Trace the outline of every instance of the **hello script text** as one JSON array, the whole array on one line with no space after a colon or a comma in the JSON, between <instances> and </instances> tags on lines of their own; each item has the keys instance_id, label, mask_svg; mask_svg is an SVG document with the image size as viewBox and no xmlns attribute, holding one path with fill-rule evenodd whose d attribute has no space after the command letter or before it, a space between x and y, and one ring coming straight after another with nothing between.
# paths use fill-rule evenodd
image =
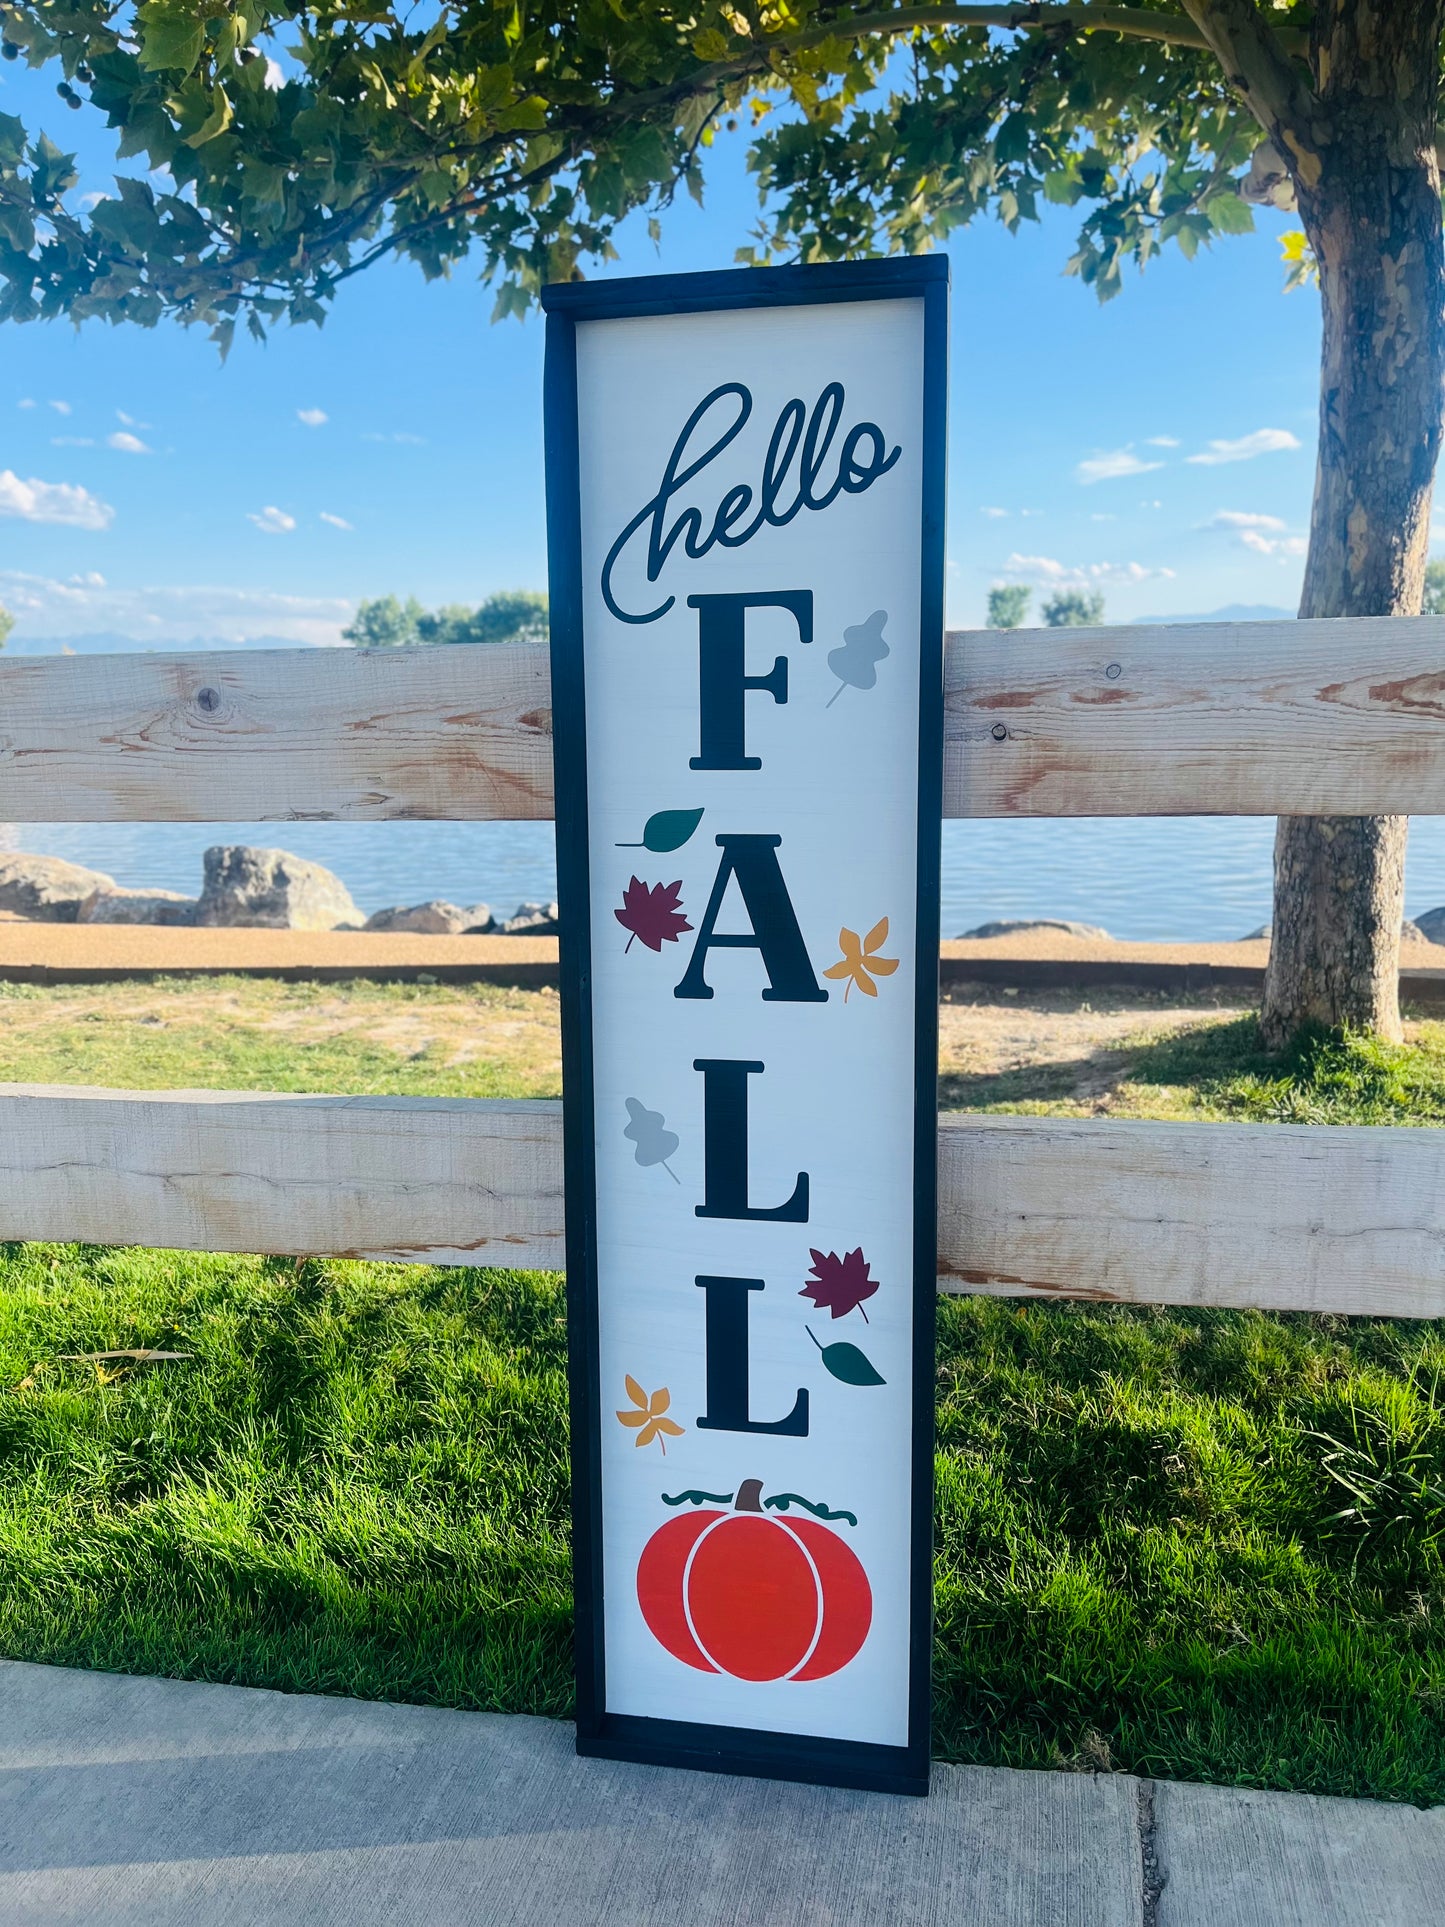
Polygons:
<instances>
[{"instance_id":1,"label":"hello script text","mask_svg":"<svg viewBox=\"0 0 1445 1927\"><path fill-rule=\"evenodd\" d=\"M753 413L753 395L741 381L718 385L695 406L672 447L657 492L625 525L609 550L601 574L601 593L610 613L632 625L653 622L674 606L674 595L641 614L622 608L613 590L613 572L633 543L646 532L646 580L654 584L677 544L690 559L701 559L715 546L741 548L766 526L784 528L804 509L824 510L841 494L862 494L898 463L901 446L889 446L880 427L864 420L842 431L846 408L845 388L838 381L826 383L810 410L796 397L783 406L772 431L757 488L741 482L726 488L711 515L685 499L684 491L738 438Z\"/></svg>"}]
</instances>

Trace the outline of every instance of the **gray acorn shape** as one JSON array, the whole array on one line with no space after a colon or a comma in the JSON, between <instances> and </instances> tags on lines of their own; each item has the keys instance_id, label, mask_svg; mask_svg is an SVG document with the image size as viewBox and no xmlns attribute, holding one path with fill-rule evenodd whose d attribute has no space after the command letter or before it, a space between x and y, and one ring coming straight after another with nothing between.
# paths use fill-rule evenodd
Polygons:
<instances>
[{"instance_id":1,"label":"gray acorn shape","mask_svg":"<svg viewBox=\"0 0 1445 1927\"><path fill-rule=\"evenodd\" d=\"M677 1134L665 1128L665 1118L662 1113L647 1109L637 1098L628 1097L625 1102L630 1122L624 1129L624 1136L635 1144L635 1161L639 1166L650 1167L660 1163L676 1183L681 1183L667 1161L676 1152L680 1141Z\"/></svg>"}]
</instances>

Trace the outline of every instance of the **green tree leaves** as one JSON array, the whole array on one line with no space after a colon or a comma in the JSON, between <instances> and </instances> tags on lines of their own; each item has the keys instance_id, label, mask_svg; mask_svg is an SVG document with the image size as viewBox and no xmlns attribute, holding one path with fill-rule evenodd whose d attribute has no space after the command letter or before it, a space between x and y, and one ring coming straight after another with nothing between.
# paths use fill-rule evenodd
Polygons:
<instances>
[{"instance_id":1,"label":"green tree leaves","mask_svg":"<svg viewBox=\"0 0 1445 1927\"><path fill-rule=\"evenodd\" d=\"M1026 618L1032 593L1027 584L996 584L989 590L987 604L987 627L994 629L1013 629L1021 626Z\"/></svg>"},{"instance_id":2,"label":"green tree leaves","mask_svg":"<svg viewBox=\"0 0 1445 1927\"><path fill-rule=\"evenodd\" d=\"M195 9L186 7L177 0L150 0L137 11L140 47L139 66L149 71L173 71L187 77L199 63L205 43L206 25Z\"/></svg>"},{"instance_id":3,"label":"green tree leaves","mask_svg":"<svg viewBox=\"0 0 1445 1927\"><path fill-rule=\"evenodd\" d=\"M1078 206L1083 218L1070 269L1105 299L1119 290L1124 270L1171 242L1186 252L1251 224L1235 179L1262 136L1189 18L1152 0L1130 9L1047 4L1000 28L967 19L898 29L867 0L801 0L759 13L726 0L510 0L430 10L422 20L397 0L323 1L300 13L286 0L102 0L57 9L46 0L0 0L0 37L14 57L61 68L66 98L101 112L136 176L168 174L152 226L69 205L74 165L40 130L0 121L0 316L68 315L154 323L163 313L208 326L224 347L239 320L262 335L275 320L320 321L343 281L386 253L406 254L431 278L475 253L498 286L498 314L522 313L542 283L611 257L613 228L637 207L665 208L680 184L698 194L714 126L742 111L756 126L752 161L766 203L759 239L740 258L821 260L924 249L988 211L1013 228L1049 202ZM1298 59L1306 0L1267 10L1282 60Z\"/></svg>"},{"instance_id":4,"label":"green tree leaves","mask_svg":"<svg viewBox=\"0 0 1445 1927\"><path fill-rule=\"evenodd\" d=\"M353 621L341 633L357 648L387 648L443 644L488 643L547 638L548 597L535 591L504 591L494 594L478 606L448 605L430 613L413 596L403 603L393 596L361 602Z\"/></svg>"},{"instance_id":5,"label":"green tree leaves","mask_svg":"<svg viewBox=\"0 0 1445 1927\"><path fill-rule=\"evenodd\" d=\"M1105 598L1101 592L1078 589L1059 590L1043 605L1041 613L1045 624L1052 627L1089 627L1101 625L1105 616Z\"/></svg>"}]
</instances>

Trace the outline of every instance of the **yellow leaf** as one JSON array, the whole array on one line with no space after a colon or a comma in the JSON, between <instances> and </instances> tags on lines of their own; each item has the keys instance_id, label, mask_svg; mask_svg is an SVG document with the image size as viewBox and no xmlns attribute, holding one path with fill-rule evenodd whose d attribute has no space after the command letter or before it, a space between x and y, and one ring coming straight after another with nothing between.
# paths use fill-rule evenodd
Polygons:
<instances>
[{"instance_id":1,"label":"yellow leaf","mask_svg":"<svg viewBox=\"0 0 1445 1927\"><path fill-rule=\"evenodd\" d=\"M629 1397L635 1402L636 1410L618 1410L615 1415L623 1425L636 1431L635 1447L643 1447L657 1440L665 1457L666 1449L663 1434L680 1437L686 1429L664 1415L670 1406L670 1390L665 1385L649 1395L631 1374L624 1374L624 1381Z\"/></svg>"},{"instance_id":2,"label":"yellow leaf","mask_svg":"<svg viewBox=\"0 0 1445 1927\"><path fill-rule=\"evenodd\" d=\"M844 998L845 1004L854 987L873 998L878 994L871 975L889 976L898 968L898 960L872 954L888 939L889 919L885 917L878 921L861 941L855 931L845 927L839 931L839 943L843 954L839 961L823 971L826 977L833 980L848 979Z\"/></svg>"}]
</instances>

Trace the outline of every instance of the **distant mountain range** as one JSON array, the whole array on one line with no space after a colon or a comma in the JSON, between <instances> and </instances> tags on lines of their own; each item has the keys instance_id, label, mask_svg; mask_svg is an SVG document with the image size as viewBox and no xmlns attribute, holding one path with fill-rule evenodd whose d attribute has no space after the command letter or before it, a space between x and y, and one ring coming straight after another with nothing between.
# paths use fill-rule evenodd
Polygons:
<instances>
[{"instance_id":1,"label":"distant mountain range","mask_svg":"<svg viewBox=\"0 0 1445 1927\"><path fill-rule=\"evenodd\" d=\"M1268 605L1231 604L1207 613L1140 616L1131 620L1137 625L1178 625L1200 623L1263 621L1294 618L1295 610Z\"/></svg>"},{"instance_id":2,"label":"distant mountain range","mask_svg":"<svg viewBox=\"0 0 1445 1927\"><path fill-rule=\"evenodd\" d=\"M58 654L142 653L146 652L193 653L240 649L290 649L312 646L292 639L263 635L236 642L199 637L181 641L158 642L109 632L41 638L12 635L6 649L6 654L28 656Z\"/></svg>"}]
</instances>

